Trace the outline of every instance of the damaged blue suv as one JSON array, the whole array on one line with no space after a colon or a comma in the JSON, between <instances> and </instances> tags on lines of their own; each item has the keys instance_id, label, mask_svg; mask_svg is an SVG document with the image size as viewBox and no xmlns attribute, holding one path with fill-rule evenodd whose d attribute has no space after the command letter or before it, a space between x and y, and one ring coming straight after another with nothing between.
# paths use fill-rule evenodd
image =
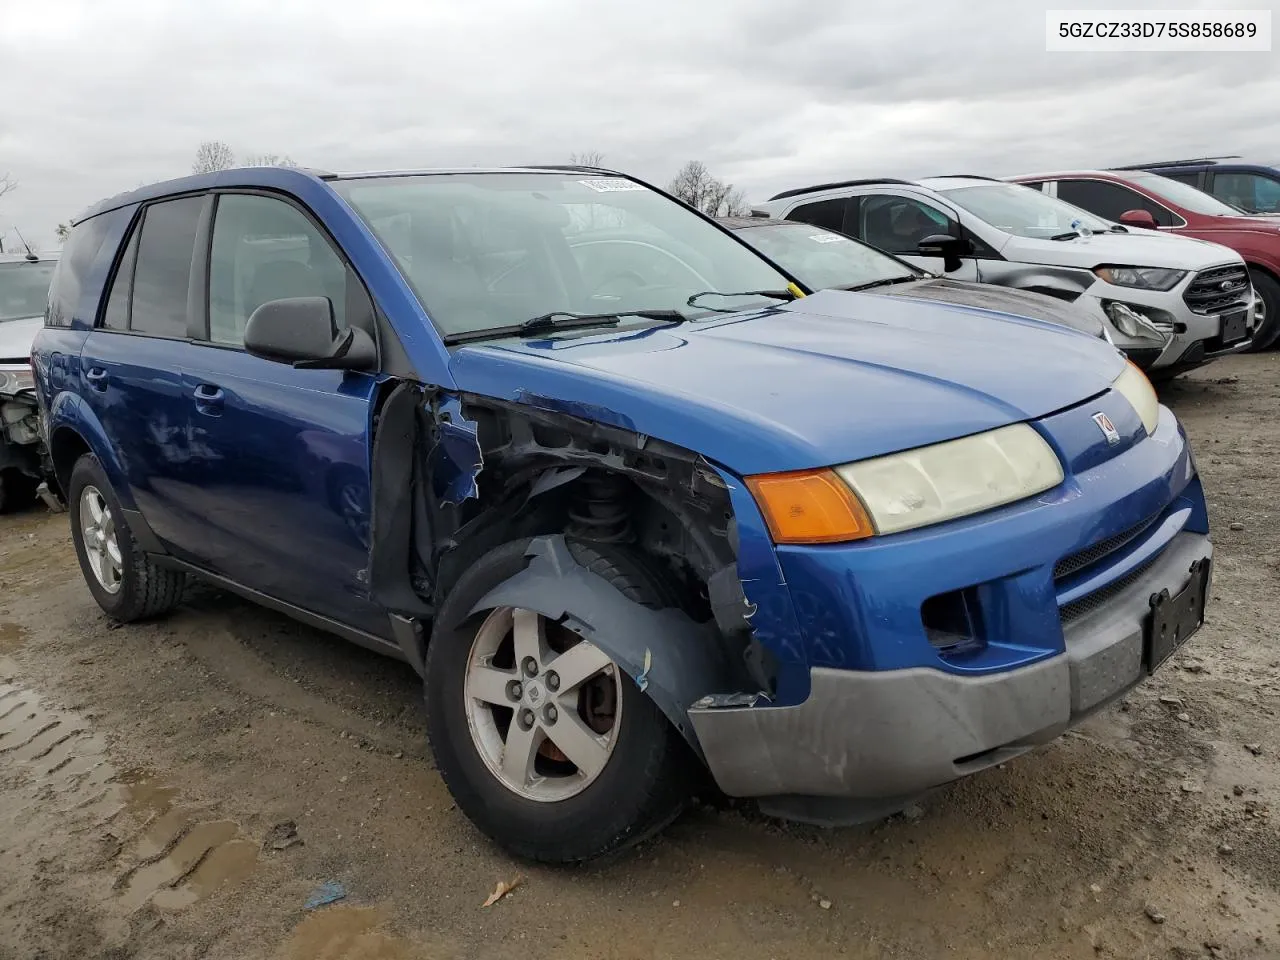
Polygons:
<instances>
[{"instance_id":1,"label":"damaged blue suv","mask_svg":"<svg viewBox=\"0 0 1280 960\"><path fill-rule=\"evenodd\" d=\"M714 222L642 182L606 170L534 167L341 176L285 169L232 170L150 186L98 204L73 226L32 357L45 435L88 588L106 613L125 622L161 614L180 602L186 579L197 577L409 663L424 679L433 756L464 814L513 853L542 861L580 861L632 844L665 826L706 780L777 815L836 824L883 814L929 790L1043 744L1153 672L1202 622L1212 559L1204 496L1183 431L1140 373L1105 342L1055 325L955 304L834 290L815 294Z\"/></svg>"}]
</instances>

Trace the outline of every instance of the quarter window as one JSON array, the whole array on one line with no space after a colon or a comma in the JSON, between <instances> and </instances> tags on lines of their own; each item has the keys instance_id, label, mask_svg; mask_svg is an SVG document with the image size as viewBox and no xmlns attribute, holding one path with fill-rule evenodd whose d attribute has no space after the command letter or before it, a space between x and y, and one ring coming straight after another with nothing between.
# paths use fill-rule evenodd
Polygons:
<instances>
[{"instance_id":1,"label":"quarter window","mask_svg":"<svg viewBox=\"0 0 1280 960\"><path fill-rule=\"evenodd\" d=\"M188 334L187 306L192 257L203 197L194 196L152 204L146 210L138 245L136 267L134 271L130 330L158 337L185 338Z\"/></svg>"},{"instance_id":2,"label":"quarter window","mask_svg":"<svg viewBox=\"0 0 1280 960\"><path fill-rule=\"evenodd\" d=\"M102 322L104 328L114 330L127 330L129 325L129 307L135 262L137 255L139 230L135 229L132 233L113 280Z\"/></svg>"},{"instance_id":3,"label":"quarter window","mask_svg":"<svg viewBox=\"0 0 1280 960\"><path fill-rule=\"evenodd\" d=\"M221 195L216 211L210 259L209 299L210 341L241 347L248 319L259 306L273 300L300 297L324 297L330 301L338 327L347 327L346 311L348 271L322 232L297 208L281 200L263 195Z\"/></svg>"},{"instance_id":4,"label":"quarter window","mask_svg":"<svg viewBox=\"0 0 1280 960\"><path fill-rule=\"evenodd\" d=\"M74 314L79 307L88 273L95 261L106 235L110 220L110 215L99 215L77 225L73 230L63 249L51 282L46 323L51 326L70 327ZM91 309L96 312L96 301Z\"/></svg>"},{"instance_id":5,"label":"quarter window","mask_svg":"<svg viewBox=\"0 0 1280 960\"><path fill-rule=\"evenodd\" d=\"M942 234L959 237L959 224L932 206L911 198L889 195L876 195L863 198L859 235L868 243L892 254L917 256L919 243L927 237Z\"/></svg>"},{"instance_id":6,"label":"quarter window","mask_svg":"<svg viewBox=\"0 0 1280 960\"><path fill-rule=\"evenodd\" d=\"M836 198L804 204L788 213L786 219L799 221L843 233L846 206L848 202L845 198Z\"/></svg>"}]
</instances>

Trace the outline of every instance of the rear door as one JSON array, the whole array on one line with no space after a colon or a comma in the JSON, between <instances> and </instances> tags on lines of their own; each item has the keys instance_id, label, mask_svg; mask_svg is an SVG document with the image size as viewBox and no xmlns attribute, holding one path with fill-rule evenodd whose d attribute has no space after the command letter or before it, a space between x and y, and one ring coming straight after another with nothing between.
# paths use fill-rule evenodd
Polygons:
<instances>
[{"instance_id":1,"label":"rear door","mask_svg":"<svg viewBox=\"0 0 1280 960\"><path fill-rule=\"evenodd\" d=\"M340 326L359 325L376 338L371 300L355 273L311 215L289 199L264 193L228 192L217 195L207 255L207 323L184 357L182 391L184 431L204 464L200 483L187 491L189 509L207 518L204 560L208 569L267 595L375 634L386 633L386 614L366 599L370 515L370 446L372 405L379 378L369 373L303 369L253 356L243 349L244 327L255 308L270 300L306 296L328 297Z\"/></svg>"},{"instance_id":2,"label":"rear door","mask_svg":"<svg viewBox=\"0 0 1280 960\"><path fill-rule=\"evenodd\" d=\"M188 401L184 390L181 363L187 348L191 304L200 292L193 286L191 265L201 224L212 199L197 195L151 203L140 211L114 272L106 305L98 326L87 337L80 355L81 397L100 421L114 446L135 504L153 531L177 556L198 561L205 521L187 508L187 489L199 483L203 463L195 440L186 433Z\"/></svg>"}]
</instances>

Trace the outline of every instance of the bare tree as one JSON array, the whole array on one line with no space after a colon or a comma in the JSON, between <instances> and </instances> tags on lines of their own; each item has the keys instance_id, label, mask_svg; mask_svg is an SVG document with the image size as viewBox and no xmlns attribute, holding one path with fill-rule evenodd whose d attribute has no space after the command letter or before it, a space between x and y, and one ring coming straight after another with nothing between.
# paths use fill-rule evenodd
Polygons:
<instances>
[{"instance_id":1,"label":"bare tree","mask_svg":"<svg viewBox=\"0 0 1280 960\"><path fill-rule=\"evenodd\" d=\"M273 166L291 168L299 166L290 156L271 153L264 153L243 158L241 165L246 167Z\"/></svg>"},{"instance_id":2,"label":"bare tree","mask_svg":"<svg viewBox=\"0 0 1280 960\"><path fill-rule=\"evenodd\" d=\"M750 211L743 192L734 188L732 184L725 183L713 176L701 161L688 161L668 185L668 192L692 206L711 216L743 216Z\"/></svg>"},{"instance_id":3,"label":"bare tree","mask_svg":"<svg viewBox=\"0 0 1280 960\"><path fill-rule=\"evenodd\" d=\"M198 146L192 166L192 174L208 173L230 168L235 165L235 157L233 151L224 141L204 141Z\"/></svg>"},{"instance_id":4,"label":"bare tree","mask_svg":"<svg viewBox=\"0 0 1280 960\"><path fill-rule=\"evenodd\" d=\"M6 173L0 173L0 198L18 188L18 182L12 178L10 174Z\"/></svg>"},{"instance_id":5,"label":"bare tree","mask_svg":"<svg viewBox=\"0 0 1280 960\"><path fill-rule=\"evenodd\" d=\"M603 163L603 152L592 150L579 153L577 152L570 154L569 163L576 166L593 167L601 167Z\"/></svg>"},{"instance_id":6,"label":"bare tree","mask_svg":"<svg viewBox=\"0 0 1280 960\"><path fill-rule=\"evenodd\" d=\"M71 230L71 224L64 222L58 224L55 229L55 235L59 243L64 243L69 238Z\"/></svg>"}]
</instances>

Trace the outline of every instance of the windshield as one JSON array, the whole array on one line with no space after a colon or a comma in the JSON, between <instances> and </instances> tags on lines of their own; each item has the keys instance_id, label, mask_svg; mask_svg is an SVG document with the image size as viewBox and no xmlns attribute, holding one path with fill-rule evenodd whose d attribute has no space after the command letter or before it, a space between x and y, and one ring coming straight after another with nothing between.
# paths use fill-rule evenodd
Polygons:
<instances>
[{"instance_id":1,"label":"windshield","mask_svg":"<svg viewBox=\"0 0 1280 960\"><path fill-rule=\"evenodd\" d=\"M660 194L625 178L591 177L568 173L460 173L350 179L333 184L365 221L394 258L432 320L445 336L517 324L550 313L610 314L636 310L675 310L685 317L704 316L711 310L742 309L779 302L762 296L700 297L697 308L688 306L689 297L705 292L785 290L790 280L718 228Z\"/></svg>"},{"instance_id":2,"label":"windshield","mask_svg":"<svg viewBox=\"0 0 1280 960\"><path fill-rule=\"evenodd\" d=\"M1205 215L1228 216L1239 216L1244 212L1188 184L1155 174L1138 173L1125 175L1129 181L1168 201L1195 213Z\"/></svg>"},{"instance_id":3,"label":"windshield","mask_svg":"<svg viewBox=\"0 0 1280 960\"><path fill-rule=\"evenodd\" d=\"M42 316L46 308L50 283L56 263L53 259L33 262L23 261L0 265L0 322Z\"/></svg>"},{"instance_id":4,"label":"windshield","mask_svg":"<svg viewBox=\"0 0 1280 960\"><path fill-rule=\"evenodd\" d=\"M989 224L1011 235L1029 238L1047 239L1073 232L1073 221L1094 232L1104 232L1110 229L1111 224L1083 210L1045 194L1037 189L1015 184L993 183L938 191L951 201Z\"/></svg>"},{"instance_id":5,"label":"windshield","mask_svg":"<svg viewBox=\"0 0 1280 960\"><path fill-rule=\"evenodd\" d=\"M919 277L924 275L905 263L837 233L807 224L796 223L749 226L736 231L741 238L794 275L811 290L858 286L896 278Z\"/></svg>"}]
</instances>

